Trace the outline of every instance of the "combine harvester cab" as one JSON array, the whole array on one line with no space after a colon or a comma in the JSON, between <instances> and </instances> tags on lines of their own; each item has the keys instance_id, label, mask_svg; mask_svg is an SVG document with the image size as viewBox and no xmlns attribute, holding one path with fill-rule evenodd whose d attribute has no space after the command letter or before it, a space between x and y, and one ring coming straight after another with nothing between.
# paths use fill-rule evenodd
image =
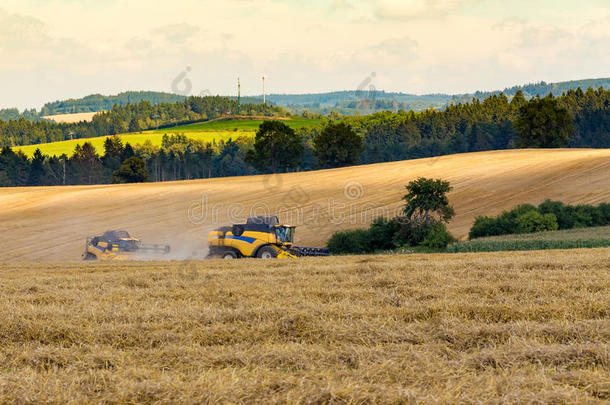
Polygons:
<instances>
[{"instance_id":1,"label":"combine harvester cab","mask_svg":"<svg viewBox=\"0 0 610 405\"><path fill-rule=\"evenodd\" d=\"M170 253L170 246L166 245L143 245L140 240L131 237L127 231L121 230L106 231L102 236L98 236L87 238L85 250L83 257L84 260L120 260L139 259L153 258Z\"/></svg>"},{"instance_id":2,"label":"combine harvester cab","mask_svg":"<svg viewBox=\"0 0 610 405\"><path fill-rule=\"evenodd\" d=\"M210 232L208 238L209 252L208 257L218 257L229 259L248 257L268 259L273 258L296 258L304 256L329 256L329 251L325 248L297 247L293 245L295 226L280 224L277 216L259 216L257 217L249 217L245 224L235 224L230 227L222 227Z\"/></svg>"}]
</instances>

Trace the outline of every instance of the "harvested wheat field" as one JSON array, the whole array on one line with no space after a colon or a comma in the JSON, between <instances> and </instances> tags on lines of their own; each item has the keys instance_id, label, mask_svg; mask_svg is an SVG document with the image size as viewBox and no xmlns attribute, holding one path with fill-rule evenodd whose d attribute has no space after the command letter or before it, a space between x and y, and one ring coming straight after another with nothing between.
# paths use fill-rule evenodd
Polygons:
<instances>
[{"instance_id":1,"label":"harvested wheat field","mask_svg":"<svg viewBox=\"0 0 610 405\"><path fill-rule=\"evenodd\" d=\"M339 257L290 261L238 260L220 261L37 264L17 263L0 265L0 403L171 403L454 403L607 403L610 396L610 249L479 254Z\"/></svg>"},{"instance_id":2,"label":"harvested wheat field","mask_svg":"<svg viewBox=\"0 0 610 405\"><path fill-rule=\"evenodd\" d=\"M60 114L45 116L41 118L43 118L53 121L57 123L67 123L88 122L92 122L94 115L95 115L101 112L86 112L84 113L76 113Z\"/></svg>"},{"instance_id":3,"label":"harvested wheat field","mask_svg":"<svg viewBox=\"0 0 610 405\"><path fill-rule=\"evenodd\" d=\"M404 185L419 176L441 178L450 181L455 189L449 196L457 214L449 227L456 237L465 237L476 215L494 215L519 203L538 203L547 198L572 203L596 203L610 201L610 150L516 150L484 152L309 172L163 183L58 187L0 188L0 224L0 261L62 261L79 260L84 247L84 238L111 229L125 229L146 242L171 244L176 259L204 255L207 232L215 227L245 220L249 214L279 213L282 221L297 225L296 242L302 245L317 246L324 245L334 230L366 226L375 216L396 216L403 205Z\"/></svg>"}]
</instances>

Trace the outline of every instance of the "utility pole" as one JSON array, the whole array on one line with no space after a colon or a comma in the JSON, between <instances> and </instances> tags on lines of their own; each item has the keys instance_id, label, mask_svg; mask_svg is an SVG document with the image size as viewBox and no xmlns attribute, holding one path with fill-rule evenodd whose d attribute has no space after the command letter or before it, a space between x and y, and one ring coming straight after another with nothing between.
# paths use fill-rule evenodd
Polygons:
<instances>
[{"instance_id":1,"label":"utility pole","mask_svg":"<svg viewBox=\"0 0 610 405\"><path fill-rule=\"evenodd\" d=\"M238 76L238 96L237 100L238 106L238 116L241 112L240 97L240 79Z\"/></svg>"}]
</instances>

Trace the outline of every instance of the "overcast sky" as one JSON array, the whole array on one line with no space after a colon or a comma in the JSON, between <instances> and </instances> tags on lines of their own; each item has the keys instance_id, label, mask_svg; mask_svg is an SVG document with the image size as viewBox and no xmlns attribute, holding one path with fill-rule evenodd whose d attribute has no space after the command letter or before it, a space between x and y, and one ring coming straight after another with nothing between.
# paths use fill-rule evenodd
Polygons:
<instances>
[{"instance_id":1,"label":"overcast sky","mask_svg":"<svg viewBox=\"0 0 610 405\"><path fill-rule=\"evenodd\" d=\"M192 94L236 94L236 77L241 76L242 94L261 94L261 75L266 75L268 93L304 93L358 88L365 80L378 89L421 94L437 92L454 93L499 89L509 86L543 80L547 82L610 76L610 0L296 0L171 0L3 0L0 4L0 107L40 108L45 102L97 93L112 94L127 90L187 91Z\"/></svg>"}]
</instances>

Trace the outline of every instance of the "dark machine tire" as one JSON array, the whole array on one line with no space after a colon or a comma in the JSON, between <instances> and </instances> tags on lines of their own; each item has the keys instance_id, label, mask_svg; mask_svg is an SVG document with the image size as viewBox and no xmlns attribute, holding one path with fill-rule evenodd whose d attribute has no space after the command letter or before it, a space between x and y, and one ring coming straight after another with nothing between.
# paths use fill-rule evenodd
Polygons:
<instances>
[{"instance_id":1,"label":"dark machine tire","mask_svg":"<svg viewBox=\"0 0 610 405\"><path fill-rule=\"evenodd\" d=\"M257 253L257 257L259 258L266 259L270 259L277 258L277 254L276 250L269 246L265 246L261 248L260 248L258 252Z\"/></svg>"},{"instance_id":2,"label":"dark machine tire","mask_svg":"<svg viewBox=\"0 0 610 405\"><path fill-rule=\"evenodd\" d=\"M93 261L97 260L97 257L93 254L89 252L87 252L83 260L86 261Z\"/></svg>"},{"instance_id":3,"label":"dark machine tire","mask_svg":"<svg viewBox=\"0 0 610 405\"><path fill-rule=\"evenodd\" d=\"M222 253L221 257L224 259L237 259L238 257L236 253L232 251L226 251Z\"/></svg>"}]
</instances>

